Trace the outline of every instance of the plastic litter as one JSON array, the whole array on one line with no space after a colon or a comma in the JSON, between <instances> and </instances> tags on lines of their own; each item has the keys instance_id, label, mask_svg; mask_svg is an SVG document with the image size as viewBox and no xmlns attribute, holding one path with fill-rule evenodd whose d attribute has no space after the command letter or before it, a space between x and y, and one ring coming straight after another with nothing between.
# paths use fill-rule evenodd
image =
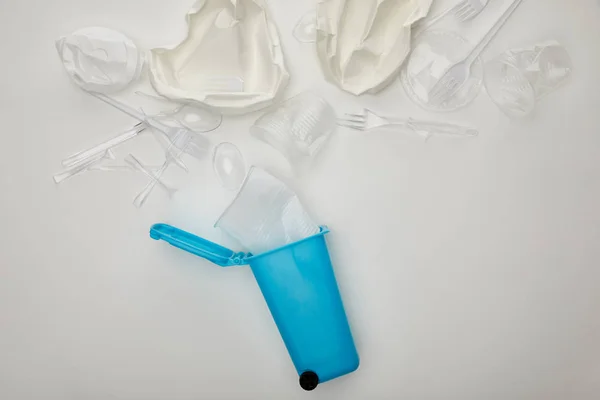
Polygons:
<instances>
[{"instance_id":1,"label":"plastic litter","mask_svg":"<svg viewBox=\"0 0 600 400\"><path fill-rule=\"evenodd\" d=\"M153 239L165 241L178 248L206 259L222 267L249 265L272 315L298 374L300 386L306 390L314 390L318 385L354 371L359 367L359 358L345 312L325 239L325 235L329 232L326 227L321 227L317 233L302 240L277 248L273 248L261 255L253 255L233 251L199 237L165 224L156 224L151 228L150 235Z\"/></svg>"},{"instance_id":2,"label":"plastic litter","mask_svg":"<svg viewBox=\"0 0 600 400\"><path fill-rule=\"evenodd\" d=\"M514 0L501 16L474 47L465 55L457 61L453 62L449 68L445 71L428 93L429 100L438 103L454 96L466 84L470 81L472 65L477 62L481 53L488 45L518 7L523 0Z\"/></svg>"},{"instance_id":3,"label":"plastic litter","mask_svg":"<svg viewBox=\"0 0 600 400\"><path fill-rule=\"evenodd\" d=\"M171 197L175 194L177 190L171 188L164 183L159 177L155 175L148 169L135 157L131 154L124 158L126 163L136 170L143 173L162 188L164 189L167 194Z\"/></svg>"},{"instance_id":4,"label":"plastic litter","mask_svg":"<svg viewBox=\"0 0 600 400\"><path fill-rule=\"evenodd\" d=\"M90 158L78 164L76 164L67 169L62 172L55 174L53 178L56 184L59 184L72 177L86 171L90 168L106 159L113 159L115 158L111 151L108 150L101 153L97 154Z\"/></svg>"},{"instance_id":5,"label":"plastic litter","mask_svg":"<svg viewBox=\"0 0 600 400\"><path fill-rule=\"evenodd\" d=\"M427 139L435 135L462 136L476 136L479 134L478 130L470 127L444 122L418 120L410 118L383 117L368 109L363 109L362 113L352 114L347 114L338 120L339 125L362 131L368 131L381 128L389 128L404 131L411 131L422 135Z\"/></svg>"},{"instance_id":6,"label":"plastic litter","mask_svg":"<svg viewBox=\"0 0 600 400\"><path fill-rule=\"evenodd\" d=\"M553 40L524 48L509 50L485 64L485 85L487 93L503 112L511 117L518 118L524 117L532 113L538 101L569 82L573 68L572 62L568 52L561 44Z\"/></svg>"},{"instance_id":7,"label":"plastic litter","mask_svg":"<svg viewBox=\"0 0 600 400\"><path fill-rule=\"evenodd\" d=\"M311 236L319 232L319 227L310 217L303 207L295 193L288 188L284 183L262 169L251 167L245 180L237 195L218 220L215 225L235 239L245 248L254 254L260 254L264 252Z\"/></svg>"},{"instance_id":8,"label":"plastic litter","mask_svg":"<svg viewBox=\"0 0 600 400\"><path fill-rule=\"evenodd\" d=\"M395 78L411 48L411 25L427 15L433 0L322 0L317 4L318 28L317 52L325 78L342 89L356 95L368 92L375 93L389 85Z\"/></svg>"},{"instance_id":9,"label":"plastic litter","mask_svg":"<svg viewBox=\"0 0 600 400\"><path fill-rule=\"evenodd\" d=\"M242 184L247 174L247 170L245 161L238 147L230 143L224 142L215 147L213 154L213 170L221 186L229 190L238 190Z\"/></svg>"},{"instance_id":10,"label":"plastic litter","mask_svg":"<svg viewBox=\"0 0 600 400\"><path fill-rule=\"evenodd\" d=\"M196 101L217 109L226 114L241 114L261 109L270 105L286 86L289 79L276 26L272 23L266 3L262 0L202 0L196 2L187 15L188 35L182 42L169 48L157 48L150 51L149 69L151 82L157 92L166 97L178 101Z\"/></svg>"},{"instance_id":11,"label":"plastic litter","mask_svg":"<svg viewBox=\"0 0 600 400\"><path fill-rule=\"evenodd\" d=\"M313 43L317 41L317 17L316 10L312 10L303 15L294 28L293 35L299 42L304 43Z\"/></svg>"},{"instance_id":12,"label":"plastic litter","mask_svg":"<svg viewBox=\"0 0 600 400\"><path fill-rule=\"evenodd\" d=\"M322 98L310 92L304 92L282 103L278 107L260 117L249 130L254 137L272 146L285 156L289 163L296 169L306 168L323 147L335 130L336 126L336 117L335 112L329 103Z\"/></svg>"},{"instance_id":13,"label":"plastic litter","mask_svg":"<svg viewBox=\"0 0 600 400\"><path fill-rule=\"evenodd\" d=\"M144 66L144 57L130 38L119 32L108 28L98 27L88 27L76 31L69 35L59 38L56 42L56 47L65 69L75 83L85 90L103 93L112 93L120 91L139 78Z\"/></svg>"},{"instance_id":14,"label":"plastic litter","mask_svg":"<svg viewBox=\"0 0 600 400\"><path fill-rule=\"evenodd\" d=\"M430 28L447 16L453 14L456 19L461 22L467 22L477 17L485 8L490 0L462 0L454 6L448 8L432 18L428 18L418 23L415 32L415 36Z\"/></svg>"},{"instance_id":15,"label":"plastic litter","mask_svg":"<svg viewBox=\"0 0 600 400\"><path fill-rule=\"evenodd\" d=\"M477 58L471 68L470 77L454 95L441 101L430 97L431 91L451 66L462 59L473 47L468 41L455 33L443 31L427 31L417 37L414 49L402 70L400 79L405 91L411 100L428 111L439 112L449 112L465 106L475 99L480 92L483 74L482 62Z\"/></svg>"}]
</instances>

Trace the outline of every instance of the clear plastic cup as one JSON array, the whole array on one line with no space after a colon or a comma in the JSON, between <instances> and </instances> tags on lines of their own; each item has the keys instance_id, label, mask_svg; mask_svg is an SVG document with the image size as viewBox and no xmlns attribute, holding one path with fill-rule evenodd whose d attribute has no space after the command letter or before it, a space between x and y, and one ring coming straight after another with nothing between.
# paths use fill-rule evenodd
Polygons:
<instances>
[{"instance_id":1,"label":"clear plastic cup","mask_svg":"<svg viewBox=\"0 0 600 400\"><path fill-rule=\"evenodd\" d=\"M216 222L215 227L219 228L238 241L241 245L254 254L259 254L307 238L320 232L320 228L310 217L295 194L282 182L265 171L252 166L239 192L233 201Z\"/></svg>"},{"instance_id":2,"label":"clear plastic cup","mask_svg":"<svg viewBox=\"0 0 600 400\"><path fill-rule=\"evenodd\" d=\"M282 103L276 109L261 116L249 130L257 138L270 145L283 154L295 169L304 168L312 161L330 137L336 127L336 114L330 104L322 98L310 92L304 92Z\"/></svg>"},{"instance_id":3,"label":"clear plastic cup","mask_svg":"<svg viewBox=\"0 0 600 400\"><path fill-rule=\"evenodd\" d=\"M510 117L519 118L524 117L532 113L537 102L548 94L554 91L569 81L572 71L572 61L566 49L557 42L552 41L522 49L509 50L485 64L485 75L484 79L486 90L491 99L506 114Z\"/></svg>"},{"instance_id":4,"label":"clear plastic cup","mask_svg":"<svg viewBox=\"0 0 600 400\"><path fill-rule=\"evenodd\" d=\"M434 30L424 32L415 38L414 46L410 56L406 61L400 75L400 81L406 93L413 102L428 111L437 112L452 112L469 104L480 94L483 74L483 67L479 58L472 64L469 77L456 93L442 101L435 98L431 98L430 94L440 80L453 65L463 59L473 49L473 45L457 33L445 31Z\"/></svg>"}]
</instances>

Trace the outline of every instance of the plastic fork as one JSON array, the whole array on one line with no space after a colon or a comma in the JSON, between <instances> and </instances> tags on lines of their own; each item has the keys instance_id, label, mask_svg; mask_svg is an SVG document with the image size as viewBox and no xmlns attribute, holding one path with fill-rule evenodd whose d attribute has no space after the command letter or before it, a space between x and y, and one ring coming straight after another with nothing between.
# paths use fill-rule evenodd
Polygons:
<instances>
[{"instance_id":1,"label":"plastic fork","mask_svg":"<svg viewBox=\"0 0 600 400\"><path fill-rule=\"evenodd\" d=\"M196 134L191 129L178 123L178 127L169 126L163 123L163 116L148 116L141 111L139 111L119 101L101 93L93 92L88 92L108 104L133 117L162 133L170 143L182 128L190 134ZM208 151L209 147L209 143L207 139L199 135L195 135L195 147L201 147ZM180 155L177 157L171 157L172 161L182 168L185 172L189 171L187 167L180 158L181 152L175 152ZM167 120L171 116L181 112L184 107L191 107L188 105L184 105L165 117ZM222 115L215 122L211 130L216 129L222 123ZM171 152L176 149L169 145L166 151ZM177 124L177 119L174 120Z\"/></svg>"},{"instance_id":2,"label":"plastic fork","mask_svg":"<svg viewBox=\"0 0 600 400\"><path fill-rule=\"evenodd\" d=\"M480 133L476 129L455 124L435 122L431 121L415 120L411 118L405 119L390 117L383 117L368 109L363 109L362 113L354 114L347 114L343 117L338 119L338 125L361 131L368 131L376 128L387 127L392 127L408 129L420 134L424 135L427 139L434 135L438 134L460 136L476 136Z\"/></svg>"},{"instance_id":3,"label":"plastic fork","mask_svg":"<svg viewBox=\"0 0 600 400\"><path fill-rule=\"evenodd\" d=\"M132 128L117 136L105 142L88 149L75 154L62 161L62 165L68 168L90 159L131 139L136 137L147 129L147 125L140 122ZM199 135L194 135L190 140L186 153L198 159L202 159L206 156L208 151L205 139ZM177 132L177 129L170 129L166 134L169 143ZM165 141L158 137L161 144Z\"/></svg>"},{"instance_id":4,"label":"plastic fork","mask_svg":"<svg viewBox=\"0 0 600 400\"><path fill-rule=\"evenodd\" d=\"M429 99L430 101L439 103L457 93L470 77L471 69L472 65L480 54L487 46L523 0L514 0L497 22L492 27L475 47L461 60L452 65L442 76L429 92Z\"/></svg>"},{"instance_id":5,"label":"plastic fork","mask_svg":"<svg viewBox=\"0 0 600 400\"><path fill-rule=\"evenodd\" d=\"M465 0L458 4L455 11L455 15L457 19L464 22L474 18L481 13L483 9L487 6L489 0Z\"/></svg>"},{"instance_id":6,"label":"plastic fork","mask_svg":"<svg viewBox=\"0 0 600 400\"><path fill-rule=\"evenodd\" d=\"M436 24L449 14L454 13L456 19L460 22L466 22L478 16L488 4L489 0L462 0L456 5L447 9L433 18L418 25L417 30L418 28L417 34L426 30Z\"/></svg>"}]
</instances>

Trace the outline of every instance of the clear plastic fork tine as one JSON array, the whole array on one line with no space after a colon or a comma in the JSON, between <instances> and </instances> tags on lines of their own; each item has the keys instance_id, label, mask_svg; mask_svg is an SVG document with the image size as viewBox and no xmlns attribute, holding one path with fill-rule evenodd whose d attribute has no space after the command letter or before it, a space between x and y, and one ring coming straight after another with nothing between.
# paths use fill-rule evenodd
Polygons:
<instances>
[{"instance_id":1,"label":"clear plastic fork tine","mask_svg":"<svg viewBox=\"0 0 600 400\"><path fill-rule=\"evenodd\" d=\"M462 0L455 5L447 9L436 16L418 25L417 34L430 28L448 15L453 14L459 22L465 22L474 18L487 6L489 0Z\"/></svg>"},{"instance_id":2,"label":"clear plastic fork tine","mask_svg":"<svg viewBox=\"0 0 600 400\"><path fill-rule=\"evenodd\" d=\"M438 101L444 98L450 90L452 79L447 76L445 76L435 84L429 94L429 101Z\"/></svg>"},{"instance_id":3,"label":"clear plastic fork tine","mask_svg":"<svg viewBox=\"0 0 600 400\"><path fill-rule=\"evenodd\" d=\"M344 127L345 127L356 130L366 130L366 126L364 124L358 123L346 122L342 121L338 121L338 125Z\"/></svg>"},{"instance_id":4,"label":"clear plastic fork tine","mask_svg":"<svg viewBox=\"0 0 600 400\"><path fill-rule=\"evenodd\" d=\"M464 12L466 8L467 9L470 8L470 4L469 4L468 0L463 0L461 3L457 4L457 5L454 9L454 14L457 16Z\"/></svg>"},{"instance_id":5,"label":"clear plastic fork tine","mask_svg":"<svg viewBox=\"0 0 600 400\"><path fill-rule=\"evenodd\" d=\"M452 96L457 92L460 87L460 83L453 77L451 77L445 81L444 89L437 93L433 96L432 100L439 102L441 102Z\"/></svg>"},{"instance_id":6,"label":"clear plastic fork tine","mask_svg":"<svg viewBox=\"0 0 600 400\"><path fill-rule=\"evenodd\" d=\"M462 9L455 14L457 19L458 19L463 22L467 21L467 20L471 19L472 15L473 17L477 11L469 4L471 3L467 3Z\"/></svg>"},{"instance_id":7,"label":"clear plastic fork tine","mask_svg":"<svg viewBox=\"0 0 600 400\"><path fill-rule=\"evenodd\" d=\"M448 91L445 96L444 99L454 96L460 89L464 84L464 82L460 82L453 78L450 82L450 86L448 86Z\"/></svg>"},{"instance_id":8,"label":"clear plastic fork tine","mask_svg":"<svg viewBox=\"0 0 600 400\"><path fill-rule=\"evenodd\" d=\"M338 126L347 127L353 129L361 130L364 129L364 124L360 122L356 121L351 121L342 119L338 119L337 124Z\"/></svg>"},{"instance_id":9,"label":"clear plastic fork tine","mask_svg":"<svg viewBox=\"0 0 600 400\"><path fill-rule=\"evenodd\" d=\"M337 123L340 126L342 126L357 130L365 130L367 123L367 118L365 114L359 114L347 113L342 117L338 118Z\"/></svg>"},{"instance_id":10,"label":"clear plastic fork tine","mask_svg":"<svg viewBox=\"0 0 600 400\"><path fill-rule=\"evenodd\" d=\"M347 121L362 122L366 122L367 118L366 115L362 114L351 114L347 113L343 119Z\"/></svg>"}]
</instances>

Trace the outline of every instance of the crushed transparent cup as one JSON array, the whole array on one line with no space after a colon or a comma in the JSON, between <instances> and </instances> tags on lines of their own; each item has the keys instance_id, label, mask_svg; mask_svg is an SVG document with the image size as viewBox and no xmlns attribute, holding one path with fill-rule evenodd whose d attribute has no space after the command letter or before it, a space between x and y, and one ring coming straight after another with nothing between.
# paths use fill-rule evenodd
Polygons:
<instances>
[{"instance_id":1,"label":"crushed transparent cup","mask_svg":"<svg viewBox=\"0 0 600 400\"><path fill-rule=\"evenodd\" d=\"M556 41L549 41L527 48L510 50L503 53L492 60L486 63L484 81L487 93L495 104L506 114L510 117L519 118L524 117L532 113L538 101L559 88L570 80L573 68L571 59L566 49Z\"/></svg>"},{"instance_id":2,"label":"crushed transparent cup","mask_svg":"<svg viewBox=\"0 0 600 400\"><path fill-rule=\"evenodd\" d=\"M320 229L308 214L295 193L282 182L264 170L252 166L241 188L233 201L216 222L215 227L219 228L238 241L241 245L254 254L259 254L303 239L319 233Z\"/></svg>"},{"instance_id":3,"label":"crushed transparent cup","mask_svg":"<svg viewBox=\"0 0 600 400\"><path fill-rule=\"evenodd\" d=\"M304 92L282 103L272 111L268 112L259 118L250 129L251 134L258 139L270 145L284 155L292 167L299 169L305 168L313 160L329 139L336 127L336 115L334 110L327 101L311 92Z\"/></svg>"}]
</instances>

